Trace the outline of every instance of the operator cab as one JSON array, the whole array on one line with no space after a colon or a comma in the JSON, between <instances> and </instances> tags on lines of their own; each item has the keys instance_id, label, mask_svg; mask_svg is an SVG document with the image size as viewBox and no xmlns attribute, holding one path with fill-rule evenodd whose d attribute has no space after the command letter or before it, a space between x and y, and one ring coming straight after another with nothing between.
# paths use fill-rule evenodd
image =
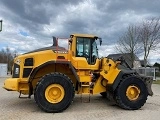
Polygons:
<instances>
[{"instance_id":1,"label":"operator cab","mask_svg":"<svg viewBox=\"0 0 160 120\"><path fill-rule=\"evenodd\" d=\"M97 70L99 69L99 64L100 60L97 58L99 58L98 55L98 51L96 41L97 40L99 39L100 41L100 46L102 42L101 38L98 38L98 37L94 35L84 34L73 34L71 35L70 36L69 43L70 43L69 47L71 51L72 55L71 60L72 65L76 68L75 69Z\"/></svg>"},{"instance_id":2,"label":"operator cab","mask_svg":"<svg viewBox=\"0 0 160 120\"><path fill-rule=\"evenodd\" d=\"M88 63L88 64L93 65L96 63L96 59L98 58L98 51L96 41L97 37L93 38L81 37L77 37L76 40L76 57L85 57Z\"/></svg>"}]
</instances>

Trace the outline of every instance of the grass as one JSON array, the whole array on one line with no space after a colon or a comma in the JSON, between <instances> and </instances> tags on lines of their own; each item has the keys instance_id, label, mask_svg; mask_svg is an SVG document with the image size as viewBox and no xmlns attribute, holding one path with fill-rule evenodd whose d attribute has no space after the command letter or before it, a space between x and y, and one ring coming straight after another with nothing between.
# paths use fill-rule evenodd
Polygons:
<instances>
[{"instance_id":1,"label":"grass","mask_svg":"<svg viewBox=\"0 0 160 120\"><path fill-rule=\"evenodd\" d=\"M160 80L155 80L157 81L153 81L153 84L160 84Z\"/></svg>"}]
</instances>

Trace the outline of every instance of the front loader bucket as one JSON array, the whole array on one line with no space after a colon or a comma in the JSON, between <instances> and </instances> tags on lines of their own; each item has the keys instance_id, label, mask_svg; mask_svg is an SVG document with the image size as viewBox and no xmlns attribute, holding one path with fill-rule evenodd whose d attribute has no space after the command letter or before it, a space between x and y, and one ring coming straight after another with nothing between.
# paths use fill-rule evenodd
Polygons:
<instances>
[{"instance_id":1,"label":"front loader bucket","mask_svg":"<svg viewBox=\"0 0 160 120\"><path fill-rule=\"evenodd\" d=\"M148 95L152 96L153 94L153 92L151 86L153 82L153 78L151 77L147 77L143 76L143 82L144 82L146 86L148 91Z\"/></svg>"}]
</instances>

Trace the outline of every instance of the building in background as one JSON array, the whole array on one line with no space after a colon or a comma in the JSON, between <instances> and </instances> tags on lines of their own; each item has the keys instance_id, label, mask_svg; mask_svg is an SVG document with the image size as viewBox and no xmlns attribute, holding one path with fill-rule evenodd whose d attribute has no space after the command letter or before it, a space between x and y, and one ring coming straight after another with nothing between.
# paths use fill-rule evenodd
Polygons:
<instances>
[{"instance_id":1,"label":"building in background","mask_svg":"<svg viewBox=\"0 0 160 120\"><path fill-rule=\"evenodd\" d=\"M5 63L0 63L0 77L6 77L8 72L7 68L7 64Z\"/></svg>"}]
</instances>

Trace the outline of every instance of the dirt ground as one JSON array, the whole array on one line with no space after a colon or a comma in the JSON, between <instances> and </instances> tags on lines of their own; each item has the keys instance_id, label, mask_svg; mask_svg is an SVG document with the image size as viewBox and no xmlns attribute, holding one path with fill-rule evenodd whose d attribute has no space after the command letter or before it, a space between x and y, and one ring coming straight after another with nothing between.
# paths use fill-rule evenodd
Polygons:
<instances>
[{"instance_id":1,"label":"dirt ground","mask_svg":"<svg viewBox=\"0 0 160 120\"><path fill-rule=\"evenodd\" d=\"M153 84L152 87L154 94L152 97L148 97L148 99L145 105L139 110L133 110L135 111L129 110L124 110L118 107L113 103L103 98L99 95L93 96L91 94L91 101L88 103L86 103L88 96L85 96L82 103L80 96L76 95L74 100L70 107L66 110L61 113L46 113L42 111L39 109L34 101L33 97L33 95L31 99L19 99L18 96L18 92L9 92L5 90L2 88L3 84L3 83L6 78L0 78L0 120L30 120L34 119L39 120L69 120L117 120L157 120L160 118L160 85Z\"/></svg>"}]
</instances>

